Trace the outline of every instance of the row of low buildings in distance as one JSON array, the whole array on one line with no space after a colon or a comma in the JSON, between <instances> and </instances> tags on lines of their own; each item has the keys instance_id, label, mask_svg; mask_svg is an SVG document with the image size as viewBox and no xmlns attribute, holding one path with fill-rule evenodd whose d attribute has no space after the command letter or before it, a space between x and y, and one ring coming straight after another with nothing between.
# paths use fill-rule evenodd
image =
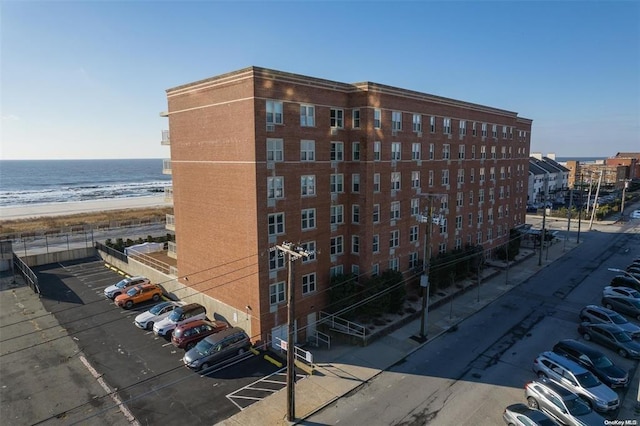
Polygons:
<instances>
[{"instance_id":1,"label":"row of low buildings in distance","mask_svg":"<svg viewBox=\"0 0 640 426\"><path fill-rule=\"evenodd\" d=\"M488 252L508 242L510 231L525 224L527 201L536 194L529 193L531 121L514 112L370 82L349 84L256 67L251 67L167 90L169 130L163 132L163 144L170 147L170 160L165 161L165 171L172 174L172 186L167 192L173 203L173 214L168 217L168 225L175 233L175 243L171 244L172 274L178 285L191 291L193 299L233 324L244 327L256 342L287 337L288 269L285 255L275 246L289 241L311 254L292 263L298 341L315 337L317 322L330 310L328 292L333 277L350 273L357 279L393 269L414 277L428 251L434 256L474 245Z\"/></svg>"}]
</instances>

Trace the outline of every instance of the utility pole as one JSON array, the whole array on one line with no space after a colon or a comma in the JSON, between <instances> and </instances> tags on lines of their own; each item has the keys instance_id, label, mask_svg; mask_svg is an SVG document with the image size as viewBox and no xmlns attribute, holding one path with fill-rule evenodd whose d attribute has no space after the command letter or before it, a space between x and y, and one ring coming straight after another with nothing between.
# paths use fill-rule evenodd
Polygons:
<instances>
[{"instance_id":1,"label":"utility pole","mask_svg":"<svg viewBox=\"0 0 640 426\"><path fill-rule=\"evenodd\" d=\"M573 203L573 189L570 189L570 195L569 206L567 216L567 231L566 236L564 242L563 251L567 250L566 249L566 244L569 237L572 211Z\"/></svg>"},{"instance_id":2,"label":"utility pole","mask_svg":"<svg viewBox=\"0 0 640 426\"><path fill-rule=\"evenodd\" d=\"M594 200L594 204L593 208L591 212L590 224L589 225L589 231L590 229L591 231L593 222L597 208L598 204L598 200L599 192L603 175L604 171L605 170L601 170L599 178L595 196Z\"/></svg>"},{"instance_id":3,"label":"utility pole","mask_svg":"<svg viewBox=\"0 0 640 426\"><path fill-rule=\"evenodd\" d=\"M546 222L547 197L548 189L548 172L545 177L545 186L543 206L543 218L541 235L540 242L540 250L538 262L538 266L541 266L542 260L542 253L544 245L546 238L546 228L545 230Z\"/></svg>"},{"instance_id":4,"label":"utility pole","mask_svg":"<svg viewBox=\"0 0 640 426\"><path fill-rule=\"evenodd\" d=\"M584 203L584 197L583 180L583 176L581 172L580 177L580 205L578 213L578 227L577 238L576 243L579 244L580 233L581 227L581 221L582 211Z\"/></svg>"},{"instance_id":5,"label":"utility pole","mask_svg":"<svg viewBox=\"0 0 640 426\"><path fill-rule=\"evenodd\" d=\"M288 278L287 283L288 300L287 304L288 310L288 330L287 349L287 378L286 382L287 388L287 419L290 423L295 421L295 292L293 268L293 262L302 257L307 257L311 254L302 248L291 243L285 242L270 249L270 251L278 251L283 254L287 255Z\"/></svg>"},{"instance_id":6,"label":"utility pole","mask_svg":"<svg viewBox=\"0 0 640 426\"><path fill-rule=\"evenodd\" d=\"M625 179L623 180L624 182L622 196L621 206L621 210L620 217L621 221L624 221L624 206L625 202L626 190L628 187L629 183L629 179Z\"/></svg>"}]
</instances>

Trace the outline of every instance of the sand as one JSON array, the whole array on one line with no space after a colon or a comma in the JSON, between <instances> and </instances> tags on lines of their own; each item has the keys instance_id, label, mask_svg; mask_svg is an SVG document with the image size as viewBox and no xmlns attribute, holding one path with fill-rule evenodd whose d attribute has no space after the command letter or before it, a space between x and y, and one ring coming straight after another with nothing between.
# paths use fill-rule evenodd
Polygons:
<instances>
[{"instance_id":1,"label":"sand","mask_svg":"<svg viewBox=\"0 0 640 426\"><path fill-rule=\"evenodd\" d=\"M164 195L154 196L116 199L108 199L87 201L54 203L29 206L3 207L0 208L0 220L9 220L66 215L103 211L159 207L170 207L173 205L165 201Z\"/></svg>"}]
</instances>

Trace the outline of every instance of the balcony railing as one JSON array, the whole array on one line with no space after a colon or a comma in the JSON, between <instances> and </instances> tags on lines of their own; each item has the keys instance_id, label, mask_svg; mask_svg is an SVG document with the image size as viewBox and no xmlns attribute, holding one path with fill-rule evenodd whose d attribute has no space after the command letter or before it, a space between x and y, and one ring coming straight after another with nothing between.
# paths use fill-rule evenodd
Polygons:
<instances>
[{"instance_id":1,"label":"balcony railing","mask_svg":"<svg viewBox=\"0 0 640 426\"><path fill-rule=\"evenodd\" d=\"M166 217L166 221L165 226L167 230L175 231L175 216L172 214L167 214Z\"/></svg>"},{"instance_id":2,"label":"balcony railing","mask_svg":"<svg viewBox=\"0 0 640 426\"><path fill-rule=\"evenodd\" d=\"M173 190L172 186L168 186L164 187L164 198L166 202L171 203L173 202Z\"/></svg>"},{"instance_id":3,"label":"balcony railing","mask_svg":"<svg viewBox=\"0 0 640 426\"><path fill-rule=\"evenodd\" d=\"M175 259L179 258L178 257L177 250L177 244L174 242L168 242L168 248L167 255L172 258Z\"/></svg>"},{"instance_id":4,"label":"balcony railing","mask_svg":"<svg viewBox=\"0 0 640 426\"><path fill-rule=\"evenodd\" d=\"M163 174L171 175L172 173L172 163L170 159L164 159L163 162Z\"/></svg>"},{"instance_id":5,"label":"balcony railing","mask_svg":"<svg viewBox=\"0 0 640 426\"><path fill-rule=\"evenodd\" d=\"M170 145L170 135L169 130L162 130L162 134L161 145Z\"/></svg>"}]
</instances>

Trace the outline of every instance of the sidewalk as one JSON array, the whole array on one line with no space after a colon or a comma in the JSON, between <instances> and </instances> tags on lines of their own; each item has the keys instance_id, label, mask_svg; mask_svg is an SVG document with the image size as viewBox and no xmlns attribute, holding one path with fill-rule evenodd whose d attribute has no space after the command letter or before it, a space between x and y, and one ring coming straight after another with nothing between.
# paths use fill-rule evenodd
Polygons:
<instances>
[{"instance_id":1,"label":"sidewalk","mask_svg":"<svg viewBox=\"0 0 640 426\"><path fill-rule=\"evenodd\" d=\"M538 266L539 256L533 253L517 264L510 267L507 282L504 270L483 281L478 292L471 290L465 292L455 298L456 312L452 317L447 303L431 308L428 312L428 328L427 333L429 340L425 343L419 343L412 339L420 330L420 319L415 320L364 347L339 345L330 349L312 350L316 367L315 373L296 384L295 399L295 414L298 422L325 407L373 378L399 361L478 311L498 298L577 246L575 240L565 242L561 239L546 250L542 257L541 266ZM219 424L226 426L238 426L287 425L292 423L287 421L287 392L284 390L253 404L244 410ZM640 379L640 369L637 367L618 418L633 419L638 418L637 405L638 383Z\"/></svg>"}]
</instances>

